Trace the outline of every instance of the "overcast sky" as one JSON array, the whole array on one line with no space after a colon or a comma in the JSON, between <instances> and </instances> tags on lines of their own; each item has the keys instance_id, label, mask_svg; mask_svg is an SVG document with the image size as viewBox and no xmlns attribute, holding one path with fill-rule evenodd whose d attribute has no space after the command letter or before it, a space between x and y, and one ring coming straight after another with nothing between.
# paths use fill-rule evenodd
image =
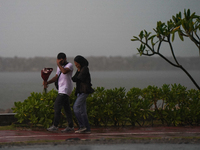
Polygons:
<instances>
[{"instance_id":1,"label":"overcast sky","mask_svg":"<svg viewBox=\"0 0 200 150\"><path fill-rule=\"evenodd\" d=\"M46 57L55 57L60 52L65 52L69 57L73 57L77 55L90 56L131 56L137 54L137 50L136 48L140 46L140 42L134 42L130 41L131 37L138 35L141 30L153 31L152 29L156 27L157 21L167 22L174 15L181 11L183 13L184 9L188 9L200 16L200 0L0 0L0 57L33 57L37 56ZM199 56L198 50L190 40L183 43L176 38L177 41L174 47L177 56ZM170 52L167 45L162 46L162 53L169 56Z\"/></svg>"}]
</instances>

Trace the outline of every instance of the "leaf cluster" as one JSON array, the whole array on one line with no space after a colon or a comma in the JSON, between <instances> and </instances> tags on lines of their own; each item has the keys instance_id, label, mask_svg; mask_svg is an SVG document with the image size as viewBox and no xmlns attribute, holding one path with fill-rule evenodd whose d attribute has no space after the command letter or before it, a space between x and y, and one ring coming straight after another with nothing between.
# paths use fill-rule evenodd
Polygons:
<instances>
[{"instance_id":1,"label":"leaf cluster","mask_svg":"<svg viewBox=\"0 0 200 150\"><path fill-rule=\"evenodd\" d=\"M53 90L52 90L47 93L37 93L33 92L24 102L16 102L14 103L15 107L13 108L12 108L14 113L16 113L15 117L17 118L19 123L26 123L32 127L38 125L36 124L40 124L44 127L49 127L49 124L51 124L54 116L54 111L53 109L55 100L57 95L57 91Z\"/></svg>"},{"instance_id":2,"label":"leaf cluster","mask_svg":"<svg viewBox=\"0 0 200 150\"><path fill-rule=\"evenodd\" d=\"M106 89L102 87L97 87L94 93L88 96L87 101L87 111L89 120L91 125L98 126L106 126L110 125L119 126L131 125L134 126L137 124L142 127L146 123L151 122L153 126L154 122L160 122L164 125L172 125L176 126L181 125L200 125L200 91L192 89L188 91L186 87L177 84L171 85L164 84L161 88L154 86L149 86L146 88L142 89L134 87L127 92L125 92L125 88ZM54 104L57 94L57 90L52 90L45 94L43 93L31 93L31 96L27 98L24 102L15 102L15 108L13 108L13 112L17 113L15 117L17 118L19 123L26 123L32 127L40 125L45 128L49 127L52 123L54 112L53 108ZM73 93L70 97L71 109L77 97L74 94L75 90L73 90ZM63 111L62 114L62 118L60 122L60 126L66 123L66 119ZM78 125L75 117L73 114L74 122Z\"/></svg>"},{"instance_id":3,"label":"leaf cluster","mask_svg":"<svg viewBox=\"0 0 200 150\"><path fill-rule=\"evenodd\" d=\"M181 12L180 12L174 16L166 23L159 21L157 23L157 27L154 29L155 33L154 35L151 35L151 32L147 32L146 30L139 32L141 33L137 36L133 36L133 40L132 38L131 41L139 41L141 44L139 48L137 48L138 51L141 57L143 55L149 56L158 55L169 63L175 67L182 69L188 76L197 88L200 90L199 86L192 77L182 65L180 65L175 55L172 43L173 42L175 38L175 34L178 33L180 39L183 41L185 37L189 38L196 46L199 50L199 55L200 53L200 38L198 34L199 34L200 28L200 16L199 16L194 13L190 14L190 9L186 10L188 11L184 10L184 15L183 19L182 16ZM169 48L173 57L174 61L171 61L160 52L160 49L163 42L167 43L169 46Z\"/></svg>"},{"instance_id":4,"label":"leaf cluster","mask_svg":"<svg viewBox=\"0 0 200 150\"><path fill-rule=\"evenodd\" d=\"M182 18L182 16L181 12L180 12L174 16L166 23L164 22L158 21L157 24L156 28L154 29L155 33L154 35L150 35L153 33L145 31L142 30L138 36L133 36L133 40L132 38L131 41L139 41L141 44L140 48L137 48L138 51L140 55L147 55L149 56L160 53L160 46L162 42L166 42L170 43L174 41L175 37L175 33L178 33L179 37L182 41L184 41L184 37L188 37L194 42L196 46L200 49L200 38L198 34L200 30L200 16L196 15L195 13L191 14L190 9L186 10L188 11L184 10L184 18ZM155 49L155 45L159 42L157 49Z\"/></svg>"}]
</instances>

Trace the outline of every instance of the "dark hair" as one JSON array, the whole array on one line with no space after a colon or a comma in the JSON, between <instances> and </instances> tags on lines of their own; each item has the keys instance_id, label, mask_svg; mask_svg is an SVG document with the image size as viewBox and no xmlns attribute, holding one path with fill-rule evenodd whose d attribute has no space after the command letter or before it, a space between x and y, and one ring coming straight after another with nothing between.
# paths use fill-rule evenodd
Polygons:
<instances>
[{"instance_id":1,"label":"dark hair","mask_svg":"<svg viewBox=\"0 0 200 150\"><path fill-rule=\"evenodd\" d=\"M65 53L61 53L63 52L59 53L57 56L57 59L65 59L66 57Z\"/></svg>"},{"instance_id":2,"label":"dark hair","mask_svg":"<svg viewBox=\"0 0 200 150\"><path fill-rule=\"evenodd\" d=\"M74 60L75 61L81 65L81 67L86 66L90 65L89 64L87 60L82 56L79 55L75 57Z\"/></svg>"}]
</instances>

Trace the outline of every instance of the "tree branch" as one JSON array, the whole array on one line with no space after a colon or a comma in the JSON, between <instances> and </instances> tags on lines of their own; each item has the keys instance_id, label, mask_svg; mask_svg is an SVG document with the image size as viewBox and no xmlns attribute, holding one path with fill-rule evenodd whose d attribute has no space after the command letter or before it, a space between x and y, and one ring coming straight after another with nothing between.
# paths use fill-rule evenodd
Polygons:
<instances>
[{"instance_id":1,"label":"tree branch","mask_svg":"<svg viewBox=\"0 0 200 150\"><path fill-rule=\"evenodd\" d=\"M170 41L170 36L166 37L168 38L168 41L172 55L174 59L178 66L179 65L180 65L175 56L174 51L172 45Z\"/></svg>"}]
</instances>

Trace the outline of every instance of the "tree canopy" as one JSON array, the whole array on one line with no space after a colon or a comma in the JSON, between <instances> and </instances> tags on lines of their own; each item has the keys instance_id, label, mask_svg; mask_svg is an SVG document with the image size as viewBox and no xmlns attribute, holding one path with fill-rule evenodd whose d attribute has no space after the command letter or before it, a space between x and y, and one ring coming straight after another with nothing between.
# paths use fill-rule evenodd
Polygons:
<instances>
[{"instance_id":1,"label":"tree canopy","mask_svg":"<svg viewBox=\"0 0 200 150\"><path fill-rule=\"evenodd\" d=\"M200 16L196 15L195 12L191 14L190 9L186 10L188 11L184 10L184 16L182 19L182 13L180 12L174 16L172 16L172 20L171 18L167 23L159 21L157 23L157 27L153 29L156 33L152 35L152 33L145 30L142 30L138 36L133 36L133 40L132 38L131 41L139 41L141 44L139 48L137 48L138 51L141 56L144 55L149 56L158 55L175 67L177 67L183 70L188 76L199 90L200 90L200 88L197 84L192 77L182 65L180 65L174 53L174 49L173 48L172 43L175 39L175 34L178 33L179 37L184 42L184 38L188 38L195 44L199 51L199 56L200 54L200 38L199 34L200 28ZM166 57L160 52L161 45L163 42L168 43L170 48L170 50L174 60L174 62L170 60Z\"/></svg>"}]
</instances>

